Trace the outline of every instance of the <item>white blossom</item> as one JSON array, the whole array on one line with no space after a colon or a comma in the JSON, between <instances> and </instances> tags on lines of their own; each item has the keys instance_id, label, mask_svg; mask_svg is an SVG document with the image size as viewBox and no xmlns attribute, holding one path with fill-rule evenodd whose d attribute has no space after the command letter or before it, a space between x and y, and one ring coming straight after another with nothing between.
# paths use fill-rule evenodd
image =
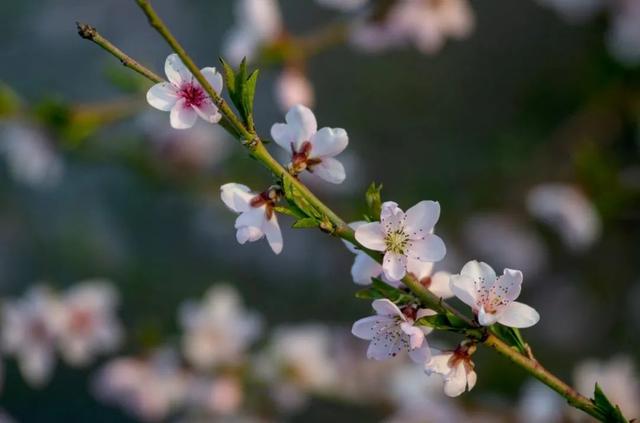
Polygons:
<instances>
[{"instance_id":1,"label":"white blossom","mask_svg":"<svg viewBox=\"0 0 640 423\"><path fill-rule=\"evenodd\" d=\"M607 36L607 42L609 49L615 58L626 64L632 65L636 65L640 64L640 3L636 0L621 0L616 2L612 2L611 21Z\"/></svg>"},{"instance_id":2,"label":"white blossom","mask_svg":"<svg viewBox=\"0 0 640 423\"><path fill-rule=\"evenodd\" d=\"M474 364L470 357L475 351L475 345L466 345L462 344L454 351L440 351L433 348L431 358L425 365L425 372L429 375L434 374L438 374L442 376L444 381L444 391L447 396L454 397L458 396L466 390L470 390L475 386L477 379L477 375L474 369Z\"/></svg>"},{"instance_id":3,"label":"white blossom","mask_svg":"<svg viewBox=\"0 0 640 423\"><path fill-rule=\"evenodd\" d=\"M93 357L101 353L113 352L120 344L122 340L122 329L114 314L118 303L118 295L110 281L96 279L86 281L67 290L61 298L60 302L58 323L58 344L63 357L72 365L81 366L88 364Z\"/></svg>"},{"instance_id":4,"label":"white blossom","mask_svg":"<svg viewBox=\"0 0 640 423\"><path fill-rule=\"evenodd\" d=\"M567 20L571 22L581 22L591 17L603 8L604 4L604 0L536 0L540 5L550 8Z\"/></svg>"},{"instance_id":5,"label":"white blossom","mask_svg":"<svg viewBox=\"0 0 640 423\"><path fill-rule=\"evenodd\" d=\"M318 130L315 116L310 109L302 105L296 105L289 110L285 117L286 123L275 123L271 129L271 135L276 143L291 154L291 161L290 167L296 174L306 170L331 183L342 183L346 176L343 164L334 158L348 146L348 136L345 130L341 128L333 128L325 127Z\"/></svg>"},{"instance_id":6,"label":"white blossom","mask_svg":"<svg viewBox=\"0 0 640 423\"><path fill-rule=\"evenodd\" d=\"M236 234L237 241L242 244L248 241L253 242L261 239L266 236L268 242L274 253L278 254L282 251L283 245L283 240L276 214L273 209L275 205L275 198L272 190L259 194L253 192L245 185L234 183L227 183L221 187L221 197L226 206L239 215L235 222Z\"/></svg>"},{"instance_id":7,"label":"white blossom","mask_svg":"<svg viewBox=\"0 0 640 423\"><path fill-rule=\"evenodd\" d=\"M20 370L23 376L29 384L35 387L42 387L49 379L55 364L56 321L58 305L56 299L51 292L42 287L34 287L27 292L23 298L5 302L2 308L2 347L5 352L12 355L17 359Z\"/></svg>"},{"instance_id":8,"label":"white blossom","mask_svg":"<svg viewBox=\"0 0 640 423\"><path fill-rule=\"evenodd\" d=\"M313 86L307 77L302 71L292 67L286 67L279 75L276 81L275 88L275 94L277 102L280 108L285 111L299 104L309 107L313 107L315 100L315 95Z\"/></svg>"},{"instance_id":9,"label":"white blossom","mask_svg":"<svg viewBox=\"0 0 640 423\"><path fill-rule=\"evenodd\" d=\"M539 314L531 307L522 303L514 301L520 294L523 275L519 270L505 269L502 276L497 277L495 271L484 262L470 261L464 265L459 275L452 275L450 280L452 292L462 301L470 306L478 318L478 322L485 327L497 323L516 328L525 328L535 325L539 320Z\"/></svg>"},{"instance_id":10,"label":"white blossom","mask_svg":"<svg viewBox=\"0 0 640 423\"><path fill-rule=\"evenodd\" d=\"M210 123L216 123L221 119L221 115L209 95L186 67L177 54L170 54L165 61L165 72L169 82L159 82L149 89L147 93L147 100L150 105L158 110L170 112L170 122L172 127L176 129L184 129L191 128L195 123L198 116ZM200 70L202 74L216 92L220 94L223 84L222 76L212 67L206 67Z\"/></svg>"},{"instance_id":11,"label":"white blossom","mask_svg":"<svg viewBox=\"0 0 640 423\"><path fill-rule=\"evenodd\" d=\"M242 384L238 377L223 374L214 378L200 377L195 377L190 380L186 402L187 401L189 410L193 410L200 413L204 412L208 416L222 416L227 417L235 414L239 411L244 399L244 393Z\"/></svg>"},{"instance_id":12,"label":"white blossom","mask_svg":"<svg viewBox=\"0 0 640 423\"><path fill-rule=\"evenodd\" d=\"M352 328L352 332L356 337L370 341L367 353L368 358L378 360L385 360L396 356L403 351L408 351L410 357L414 362L423 364L430 359L430 350L425 336L433 330L425 326L417 326L413 323L423 317L436 314L433 310L425 309L418 309L412 306L406 306L401 309L388 299L373 300L372 306L377 314L356 321Z\"/></svg>"},{"instance_id":13,"label":"white blossom","mask_svg":"<svg viewBox=\"0 0 640 423\"><path fill-rule=\"evenodd\" d=\"M562 239L568 247L579 251L587 248L597 241L601 232L601 222L598 214L594 206L585 195L572 185L557 183L550 183L534 187L527 196L527 207L531 215L551 226L555 230L559 233Z\"/></svg>"},{"instance_id":14,"label":"white blossom","mask_svg":"<svg viewBox=\"0 0 640 423\"><path fill-rule=\"evenodd\" d=\"M360 225L355 232L355 239L365 247L372 250L384 252L383 269L386 279L391 282L398 281L404 277L406 273L409 259L427 262L435 262L440 260L446 255L446 249L443 241L437 236L433 234L433 229L439 218L440 212L439 203L431 201L421 201L404 213L395 202L386 202L382 204L380 222L373 222Z\"/></svg>"},{"instance_id":15,"label":"white blossom","mask_svg":"<svg viewBox=\"0 0 640 423\"><path fill-rule=\"evenodd\" d=\"M182 343L184 355L193 366L200 370L210 370L213 366L238 362L244 357L246 351L252 342L256 340L260 333L261 323L259 316L244 309L241 298L233 287L224 283L210 288L202 302L188 301L182 304L179 313L179 320L184 332Z\"/></svg>"}]
</instances>

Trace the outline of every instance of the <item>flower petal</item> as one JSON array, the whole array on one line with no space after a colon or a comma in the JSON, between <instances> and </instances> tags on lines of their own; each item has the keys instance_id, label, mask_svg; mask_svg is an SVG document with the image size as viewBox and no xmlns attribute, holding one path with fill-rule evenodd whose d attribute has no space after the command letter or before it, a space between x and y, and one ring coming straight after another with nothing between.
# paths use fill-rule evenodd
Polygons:
<instances>
[{"instance_id":1,"label":"flower petal","mask_svg":"<svg viewBox=\"0 0 640 423\"><path fill-rule=\"evenodd\" d=\"M467 382L467 377L463 362L460 362L452 371L445 380L444 389L445 394L450 397L455 397L460 395L466 390Z\"/></svg>"},{"instance_id":2,"label":"flower petal","mask_svg":"<svg viewBox=\"0 0 640 423\"><path fill-rule=\"evenodd\" d=\"M403 211L398 207L397 203L391 201L387 201L382 204L381 208L381 212L380 221L384 229L384 232L387 233L399 231L403 230L405 219L405 215Z\"/></svg>"},{"instance_id":3,"label":"flower petal","mask_svg":"<svg viewBox=\"0 0 640 423\"><path fill-rule=\"evenodd\" d=\"M446 248L442 239L436 235L432 234L427 234L424 239L409 241L407 245L407 255L414 259L427 262L437 262L444 258L446 254Z\"/></svg>"},{"instance_id":4,"label":"flower petal","mask_svg":"<svg viewBox=\"0 0 640 423\"><path fill-rule=\"evenodd\" d=\"M497 322L498 320L498 316L496 313L492 313L486 312L484 306L481 306L479 311L478 314L478 322L483 326L489 326Z\"/></svg>"},{"instance_id":5,"label":"flower petal","mask_svg":"<svg viewBox=\"0 0 640 423\"><path fill-rule=\"evenodd\" d=\"M317 123L314 115L312 111L306 107L301 105L296 105L289 110L285 117L286 124L278 123L273 125L271 129L271 134L276 143L290 152L292 144L297 151L303 142L310 140L317 130Z\"/></svg>"},{"instance_id":6,"label":"flower petal","mask_svg":"<svg viewBox=\"0 0 640 423\"><path fill-rule=\"evenodd\" d=\"M495 271L486 263L473 260L465 264L459 274L469 276L473 280L477 282L477 289L484 291L491 291L496 279Z\"/></svg>"},{"instance_id":7,"label":"flower petal","mask_svg":"<svg viewBox=\"0 0 640 423\"><path fill-rule=\"evenodd\" d=\"M346 173L344 167L341 162L331 157L324 157L320 163L313 166L310 170L315 175L331 183L338 184L342 183L346 177Z\"/></svg>"},{"instance_id":8,"label":"flower petal","mask_svg":"<svg viewBox=\"0 0 640 423\"><path fill-rule=\"evenodd\" d=\"M423 331L418 327L412 325L414 324L407 322L402 322L400 325L401 330L409 337L409 346L410 350L414 350L421 347L423 344L425 339L425 335Z\"/></svg>"},{"instance_id":9,"label":"flower petal","mask_svg":"<svg viewBox=\"0 0 640 423\"><path fill-rule=\"evenodd\" d=\"M356 256L351 269L351 275L355 283L362 285L367 285L371 284L371 279L374 277L378 277L382 272L382 266L366 254L360 251Z\"/></svg>"},{"instance_id":10,"label":"flower petal","mask_svg":"<svg viewBox=\"0 0 640 423\"><path fill-rule=\"evenodd\" d=\"M477 309L477 293L474 280L470 277L466 275L461 274L459 275L452 275L450 278L450 287L455 296L463 302L474 309Z\"/></svg>"},{"instance_id":11,"label":"flower petal","mask_svg":"<svg viewBox=\"0 0 640 423\"><path fill-rule=\"evenodd\" d=\"M372 306L378 315L384 316L397 317L401 317L402 321L406 319L398 307L392 302L388 299L377 299L372 302Z\"/></svg>"},{"instance_id":12,"label":"flower petal","mask_svg":"<svg viewBox=\"0 0 640 423\"><path fill-rule=\"evenodd\" d=\"M177 101L178 100L178 96L174 87L169 82L162 82L154 85L147 91L146 98L150 106L162 111L170 111Z\"/></svg>"},{"instance_id":13,"label":"flower petal","mask_svg":"<svg viewBox=\"0 0 640 423\"><path fill-rule=\"evenodd\" d=\"M360 319L353 324L352 329L352 334L357 337L361 339L367 340L371 340L375 335L380 327L383 327L387 325L392 323L391 319L385 316L370 316Z\"/></svg>"},{"instance_id":14,"label":"flower petal","mask_svg":"<svg viewBox=\"0 0 640 423\"><path fill-rule=\"evenodd\" d=\"M184 99L179 99L176 103L171 110L170 115L170 122L171 126L175 129L187 129L193 126L196 120L198 115L194 108L190 106L186 106L186 103Z\"/></svg>"},{"instance_id":15,"label":"flower petal","mask_svg":"<svg viewBox=\"0 0 640 423\"><path fill-rule=\"evenodd\" d=\"M431 351L428 344L425 339L422 346L416 349L409 351L409 355L411 359L414 363L420 364L424 364L431 360Z\"/></svg>"},{"instance_id":16,"label":"flower petal","mask_svg":"<svg viewBox=\"0 0 640 423\"><path fill-rule=\"evenodd\" d=\"M259 227L251 226L242 226L237 228L236 236L237 242L244 245L247 241L252 242L256 241L262 238L265 235Z\"/></svg>"},{"instance_id":17,"label":"flower petal","mask_svg":"<svg viewBox=\"0 0 640 423\"><path fill-rule=\"evenodd\" d=\"M310 158L317 158L332 157L337 155L343 151L348 145L348 136L345 130L341 128L330 128L326 127L321 129L313 135L310 141L312 145L312 149L310 153Z\"/></svg>"},{"instance_id":18,"label":"flower petal","mask_svg":"<svg viewBox=\"0 0 640 423\"><path fill-rule=\"evenodd\" d=\"M367 352L367 357L371 359L380 360L386 360L395 357L402 352L405 348L401 338L399 334L379 333L374 336L369 345Z\"/></svg>"},{"instance_id":19,"label":"flower petal","mask_svg":"<svg viewBox=\"0 0 640 423\"><path fill-rule=\"evenodd\" d=\"M373 222L360 225L355 232L355 238L360 244L369 249L377 251L383 251L387 248L384 239L385 235L382 226L379 222Z\"/></svg>"},{"instance_id":20,"label":"flower petal","mask_svg":"<svg viewBox=\"0 0 640 423\"><path fill-rule=\"evenodd\" d=\"M386 278L387 278L391 281L399 281L405 276L406 272L406 263L407 257L401 254L395 253L389 251L385 253L382 266Z\"/></svg>"},{"instance_id":21,"label":"flower petal","mask_svg":"<svg viewBox=\"0 0 640 423\"><path fill-rule=\"evenodd\" d=\"M438 202L430 201L421 201L406 211L406 218L405 229L412 239L421 238L432 231L440 216L440 206Z\"/></svg>"},{"instance_id":22,"label":"flower petal","mask_svg":"<svg viewBox=\"0 0 640 423\"><path fill-rule=\"evenodd\" d=\"M475 385L477 381L477 373L473 370L472 370L467 373L467 380L468 390L470 391Z\"/></svg>"},{"instance_id":23,"label":"flower petal","mask_svg":"<svg viewBox=\"0 0 640 423\"><path fill-rule=\"evenodd\" d=\"M210 123L215 123L219 122L222 116L219 112L217 107L210 101L206 101L199 107L193 106L194 109L199 116L204 120Z\"/></svg>"},{"instance_id":24,"label":"flower petal","mask_svg":"<svg viewBox=\"0 0 640 423\"><path fill-rule=\"evenodd\" d=\"M180 58L177 54L173 53L166 58L165 65L165 73L170 82L175 86L180 87L184 83L191 82L193 78L192 74L185 66Z\"/></svg>"},{"instance_id":25,"label":"flower petal","mask_svg":"<svg viewBox=\"0 0 640 423\"><path fill-rule=\"evenodd\" d=\"M514 301L508 305L499 317L498 322L506 326L517 328L526 328L535 325L540 319L539 313L531 307L522 303Z\"/></svg>"},{"instance_id":26,"label":"flower petal","mask_svg":"<svg viewBox=\"0 0 640 423\"><path fill-rule=\"evenodd\" d=\"M251 192L250 188L245 185L234 183L228 183L220 186L221 197L225 205L233 211L237 213L245 212L251 207L250 204L251 199L256 195Z\"/></svg>"},{"instance_id":27,"label":"flower petal","mask_svg":"<svg viewBox=\"0 0 640 423\"><path fill-rule=\"evenodd\" d=\"M449 374L452 370L449 365L450 357L451 359L452 353L450 352L440 352L435 349L431 349L431 359L427 362L426 362L424 370L429 375L436 373L445 376Z\"/></svg>"},{"instance_id":28,"label":"flower petal","mask_svg":"<svg viewBox=\"0 0 640 423\"><path fill-rule=\"evenodd\" d=\"M451 273L444 271L439 271L434 274L431 278L431 283L428 288L432 293L441 298L446 299L450 298L454 296L450 286L450 281Z\"/></svg>"},{"instance_id":29,"label":"flower petal","mask_svg":"<svg viewBox=\"0 0 640 423\"><path fill-rule=\"evenodd\" d=\"M271 248L275 254L279 254L283 248L283 240L281 231L278 223L276 213L272 213L271 219L267 220L263 223L262 228L264 232L268 242Z\"/></svg>"},{"instance_id":30,"label":"flower petal","mask_svg":"<svg viewBox=\"0 0 640 423\"><path fill-rule=\"evenodd\" d=\"M223 79L221 74L213 67L206 67L201 69L201 72L205 78L216 92L219 94L222 90L223 84Z\"/></svg>"},{"instance_id":31,"label":"flower petal","mask_svg":"<svg viewBox=\"0 0 640 423\"><path fill-rule=\"evenodd\" d=\"M493 287L494 295L498 296L507 300L508 301L513 301L520 295L523 276L522 271L510 269L504 269L504 274L496 279L496 281Z\"/></svg>"},{"instance_id":32,"label":"flower petal","mask_svg":"<svg viewBox=\"0 0 640 423\"><path fill-rule=\"evenodd\" d=\"M343 240L342 240L345 245L349 251L355 254L357 254L361 252L361 250L357 248L350 242ZM357 221L349 223L349 227L353 230L355 231L359 227L368 222L365 221Z\"/></svg>"},{"instance_id":33,"label":"flower petal","mask_svg":"<svg viewBox=\"0 0 640 423\"><path fill-rule=\"evenodd\" d=\"M412 274L414 276L419 280L421 280L431 275L433 267L433 262L426 262L414 259L409 257L407 260L407 272Z\"/></svg>"}]
</instances>

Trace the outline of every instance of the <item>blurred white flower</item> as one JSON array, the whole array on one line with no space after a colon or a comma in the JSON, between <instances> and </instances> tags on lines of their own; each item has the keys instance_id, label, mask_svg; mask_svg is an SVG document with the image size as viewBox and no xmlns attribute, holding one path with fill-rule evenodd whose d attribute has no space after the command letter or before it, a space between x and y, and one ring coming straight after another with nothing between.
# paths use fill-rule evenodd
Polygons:
<instances>
[{"instance_id":1,"label":"blurred white flower","mask_svg":"<svg viewBox=\"0 0 640 423\"><path fill-rule=\"evenodd\" d=\"M541 5L552 9L557 13L570 22L581 22L590 18L597 13L604 7L604 0L535 0Z\"/></svg>"},{"instance_id":2,"label":"blurred white flower","mask_svg":"<svg viewBox=\"0 0 640 423\"><path fill-rule=\"evenodd\" d=\"M354 26L351 36L351 40L354 45L368 51L378 51L412 44L421 52L427 54L435 53L442 47L448 37L458 39L466 37L474 28L474 16L467 0L404 0L395 3L383 21L361 21Z\"/></svg>"},{"instance_id":3,"label":"blurred white flower","mask_svg":"<svg viewBox=\"0 0 640 423\"><path fill-rule=\"evenodd\" d=\"M518 406L518 421L524 423L560 423L563 417L565 406L563 399L555 392L545 385L536 380L528 380L521 389L521 394Z\"/></svg>"},{"instance_id":4,"label":"blurred white flower","mask_svg":"<svg viewBox=\"0 0 640 423\"><path fill-rule=\"evenodd\" d=\"M14 423L16 422L12 417L7 414L5 410L0 409L0 423Z\"/></svg>"},{"instance_id":5,"label":"blurred white flower","mask_svg":"<svg viewBox=\"0 0 640 423\"><path fill-rule=\"evenodd\" d=\"M200 370L209 370L216 365L234 363L241 361L250 345L260 336L261 322L258 315L243 308L242 301L238 293L232 286L221 284L208 289L202 302L187 301L181 305L179 315L180 324L184 332L182 343L184 355L193 366Z\"/></svg>"},{"instance_id":6,"label":"blurred white flower","mask_svg":"<svg viewBox=\"0 0 640 423\"><path fill-rule=\"evenodd\" d=\"M430 350L425 336L433 330L425 326L417 326L413 323L423 317L437 314L433 310L425 309L418 309L411 306L406 306L401 309L388 299L373 300L372 306L377 314L356 321L353 325L352 332L356 337L370 341L367 353L368 358L378 360L385 360L396 356L403 351L408 351L410 357L414 362L422 364L430 359Z\"/></svg>"},{"instance_id":7,"label":"blurred white flower","mask_svg":"<svg viewBox=\"0 0 640 423\"><path fill-rule=\"evenodd\" d=\"M94 382L94 390L97 397L103 401L120 406L131 414L145 421L162 421L177 409L184 405L187 393L190 376L178 367L178 358L174 351L167 349L162 349L154 352L150 359L142 359L127 357L115 359L109 362L101 368Z\"/></svg>"},{"instance_id":8,"label":"blurred white flower","mask_svg":"<svg viewBox=\"0 0 640 423\"><path fill-rule=\"evenodd\" d=\"M337 9L343 11L351 11L359 8L363 6L369 2L369 0L315 0L318 4L323 6Z\"/></svg>"},{"instance_id":9,"label":"blurred white flower","mask_svg":"<svg viewBox=\"0 0 640 423\"><path fill-rule=\"evenodd\" d=\"M156 84L148 90L146 98L149 104L156 109L163 111L170 111L170 122L172 127L176 129L184 129L191 128L199 116L204 120L211 123L216 123L222 118L217 107L204 89L182 62L179 56L175 53L168 56L165 62L165 74L170 82L161 82ZM200 70L203 75L217 93L221 92L223 84L222 76L212 67L206 67Z\"/></svg>"},{"instance_id":10,"label":"blurred white flower","mask_svg":"<svg viewBox=\"0 0 640 423\"><path fill-rule=\"evenodd\" d=\"M267 347L259 354L254 362L256 366L256 373L270 385L270 391L276 401L284 410L291 411L301 408L305 405L310 393L324 393L336 385L339 375L337 374L331 351L331 338L329 330L325 326L310 324L296 326L286 326L278 328L274 331Z\"/></svg>"},{"instance_id":11,"label":"blurred white flower","mask_svg":"<svg viewBox=\"0 0 640 423\"><path fill-rule=\"evenodd\" d=\"M221 187L221 197L225 205L234 212L239 213L239 215L235 222L236 234L237 241L241 244L257 241L266 236L267 241L275 254L279 254L282 250L283 246L283 240L276 214L273 209L275 205L275 193L272 189L259 194L253 192L245 185L234 183L227 183Z\"/></svg>"},{"instance_id":12,"label":"blurred white flower","mask_svg":"<svg viewBox=\"0 0 640 423\"><path fill-rule=\"evenodd\" d=\"M433 234L433 229L439 218L440 212L440 204L433 201L422 201L409 209L405 214L395 202L388 201L382 204L380 222L365 223L357 227L355 234L356 240L365 247L372 250L384 252L383 269L386 279L392 282L398 281L405 276L409 259L427 262L435 262L440 260L446 255L446 249L442 239Z\"/></svg>"},{"instance_id":13,"label":"blurred white flower","mask_svg":"<svg viewBox=\"0 0 640 423\"><path fill-rule=\"evenodd\" d=\"M296 105L289 110L286 115L286 123L275 123L271 129L271 135L276 143L291 154L291 162L290 167L293 172L298 173L306 170L331 183L342 183L346 177L343 165L333 157L341 153L348 146L348 136L345 130L341 128L333 128L325 127L318 130L315 116L310 109L302 105Z\"/></svg>"},{"instance_id":14,"label":"blurred white flower","mask_svg":"<svg viewBox=\"0 0 640 423\"><path fill-rule=\"evenodd\" d=\"M261 47L275 41L283 31L282 26L282 18L277 0L237 0L234 5L236 22L234 27L228 33L223 47L224 58L234 65L238 65L242 59L253 60Z\"/></svg>"},{"instance_id":15,"label":"blurred white flower","mask_svg":"<svg viewBox=\"0 0 640 423\"><path fill-rule=\"evenodd\" d=\"M620 0L612 3L611 19L610 26L607 36L607 43L610 51L619 61L632 65L636 65L640 63L640 3L636 0Z\"/></svg>"},{"instance_id":16,"label":"blurred white flower","mask_svg":"<svg viewBox=\"0 0 640 423\"><path fill-rule=\"evenodd\" d=\"M32 288L21 298L3 303L2 311L2 347L5 352L14 356L18 362L21 373L27 382L34 387L41 387L48 382L55 364L56 321L58 305L57 300L50 291L43 287L38 286Z\"/></svg>"},{"instance_id":17,"label":"blurred white flower","mask_svg":"<svg viewBox=\"0 0 640 423\"><path fill-rule=\"evenodd\" d=\"M523 276L519 270L505 269L503 276L497 277L495 271L485 262L469 261L462 269L459 275L452 275L450 279L452 292L462 301L470 306L478 318L478 322L484 326L489 326L497 322L506 326L517 328L525 328L535 325L539 320L539 313L529 306L514 300L520 295Z\"/></svg>"},{"instance_id":18,"label":"blurred white flower","mask_svg":"<svg viewBox=\"0 0 640 423\"><path fill-rule=\"evenodd\" d=\"M122 340L122 329L115 315L115 310L118 305L118 295L111 281L97 279L85 281L67 290L61 298L58 309L59 316L56 320L58 325L58 345L65 360L72 365L79 366L87 365L98 354L112 352L119 347Z\"/></svg>"},{"instance_id":19,"label":"blurred white flower","mask_svg":"<svg viewBox=\"0 0 640 423\"><path fill-rule=\"evenodd\" d=\"M477 379L477 375L474 369L474 364L470 357L475 351L476 347L472 344L468 345L461 344L455 351L441 351L432 349L431 360L425 364L425 372L429 375L434 373L442 376L444 381L444 391L447 396L454 397L458 396L468 389L469 391L475 386Z\"/></svg>"},{"instance_id":20,"label":"blurred white flower","mask_svg":"<svg viewBox=\"0 0 640 423\"><path fill-rule=\"evenodd\" d=\"M200 413L204 412L208 416L229 416L238 412L244 399L244 393L242 383L237 377L229 375L222 375L213 379L202 377L195 377L189 382L188 397L187 401L189 409Z\"/></svg>"},{"instance_id":21,"label":"blurred white flower","mask_svg":"<svg viewBox=\"0 0 640 423\"><path fill-rule=\"evenodd\" d=\"M64 166L62 159L55 151L49 140L38 129L18 124L8 124L3 127L0 136L0 152L4 154L10 174L16 181L31 187L44 189L53 187L62 179Z\"/></svg>"},{"instance_id":22,"label":"blurred white flower","mask_svg":"<svg viewBox=\"0 0 640 423\"><path fill-rule=\"evenodd\" d=\"M587 360L579 364L574 371L574 381L576 389L582 394L588 397L592 397L597 383L609 399L615 404L619 406L624 416L632 419L640 415L640 376L630 357L624 356L617 356L605 362L594 360ZM585 417L576 412L571 414L575 421L582 421Z\"/></svg>"},{"instance_id":23,"label":"blurred white flower","mask_svg":"<svg viewBox=\"0 0 640 423\"><path fill-rule=\"evenodd\" d=\"M314 87L304 73L298 69L293 67L285 67L279 75L276 81L275 88L275 96L278 104L281 110L286 111L298 104L308 107L312 107L315 102Z\"/></svg>"},{"instance_id":24,"label":"blurred white flower","mask_svg":"<svg viewBox=\"0 0 640 423\"><path fill-rule=\"evenodd\" d=\"M558 232L564 242L568 247L579 251L587 248L597 241L601 233L601 222L598 214L593 204L575 187L571 185L558 183L550 183L534 187L527 195L527 207L531 215L549 225Z\"/></svg>"}]
</instances>

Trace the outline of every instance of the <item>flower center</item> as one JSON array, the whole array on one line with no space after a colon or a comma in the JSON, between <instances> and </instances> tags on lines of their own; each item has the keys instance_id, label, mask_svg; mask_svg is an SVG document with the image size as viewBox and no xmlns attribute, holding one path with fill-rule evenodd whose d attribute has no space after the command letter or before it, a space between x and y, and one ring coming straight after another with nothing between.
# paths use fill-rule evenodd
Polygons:
<instances>
[{"instance_id":1,"label":"flower center","mask_svg":"<svg viewBox=\"0 0 640 423\"><path fill-rule=\"evenodd\" d=\"M300 147L298 151L295 149L293 144L291 144L292 156L292 161L290 167L294 174L297 174L305 170L312 172L312 167L322 162L320 159L315 159L309 158L312 149L312 145L309 141L305 141Z\"/></svg>"},{"instance_id":2,"label":"flower center","mask_svg":"<svg viewBox=\"0 0 640 423\"><path fill-rule=\"evenodd\" d=\"M409 240L409 235L402 230L397 230L392 232L388 232L385 237L386 250L395 253L400 254L404 254L404 252Z\"/></svg>"},{"instance_id":3,"label":"flower center","mask_svg":"<svg viewBox=\"0 0 640 423\"><path fill-rule=\"evenodd\" d=\"M191 83L187 83L182 85L179 92L179 96L185 100L185 106L192 106L199 107L205 102L206 96L202 88L195 84Z\"/></svg>"}]
</instances>

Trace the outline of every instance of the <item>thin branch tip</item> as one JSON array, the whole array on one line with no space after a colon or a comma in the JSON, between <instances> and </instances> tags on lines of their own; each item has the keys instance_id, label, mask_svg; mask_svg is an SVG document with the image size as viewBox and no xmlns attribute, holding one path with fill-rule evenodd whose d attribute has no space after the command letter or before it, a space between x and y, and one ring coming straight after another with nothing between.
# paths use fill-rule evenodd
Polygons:
<instances>
[{"instance_id":1,"label":"thin branch tip","mask_svg":"<svg viewBox=\"0 0 640 423\"><path fill-rule=\"evenodd\" d=\"M90 25L79 22L76 22L77 30L78 28L78 33L83 39L87 39L92 40L94 39L97 33L97 32L96 28Z\"/></svg>"}]
</instances>

